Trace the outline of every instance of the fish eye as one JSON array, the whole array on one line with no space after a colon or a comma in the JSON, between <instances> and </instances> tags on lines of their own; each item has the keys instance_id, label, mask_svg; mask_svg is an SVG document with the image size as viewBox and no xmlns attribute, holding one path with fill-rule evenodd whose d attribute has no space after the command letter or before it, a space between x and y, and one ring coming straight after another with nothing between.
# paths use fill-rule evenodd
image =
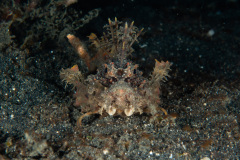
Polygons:
<instances>
[{"instance_id":1,"label":"fish eye","mask_svg":"<svg viewBox=\"0 0 240 160\"><path fill-rule=\"evenodd\" d=\"M135 68L133 71L133 72L135 75L137 71L136 70Z\"/></svg>"}]
</instances>

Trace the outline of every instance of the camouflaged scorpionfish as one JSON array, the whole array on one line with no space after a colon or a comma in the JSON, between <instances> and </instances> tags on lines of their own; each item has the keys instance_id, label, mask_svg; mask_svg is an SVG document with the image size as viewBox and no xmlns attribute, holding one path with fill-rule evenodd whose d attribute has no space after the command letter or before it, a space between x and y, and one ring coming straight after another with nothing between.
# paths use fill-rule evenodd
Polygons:
<instances>
[{"instance_id":1,"label":"camouflaged scorpionfish","mask_svg":"<svg viewBox=\"0 0 240 160\"><path fill-rule=\"evenodd\" d=\"M96 35L92 33L89 38L92 43L92 49L95 54L94 58L91 58L81 41L73 35L67 35L69 41L76 50L79 55L85 62L89 70L93 70L97 67L97 71L96 75L90 75L85 78L79 70L77 65L75 65L71 68L67 69L62 69L60 76L67 83L72 84L76 90L75 96L75 106L81 106L81 112L84 113L78 120L78 124L81 125L81 122L84 117L93 114L102 114L105 112L110 115L123 115L130 116L136 113L142 114L143 113L149 113L154 116L159 113L160 110L167 114L165 110L159 106L160 102L160 82L166 80L171 64L168 62L160 62L156 60L155 67L149 78L144 78L141 71L138 70L138 65L133 63L126 58L134 51L132 47L133 43L136 42L143 29L139 30L135 27L133 21L129 26L127 22L124 25L115 18L115 22L109 19L109 24L105 26L107 32L99 39L98 39Z\"/></svg>"}]
</instances>

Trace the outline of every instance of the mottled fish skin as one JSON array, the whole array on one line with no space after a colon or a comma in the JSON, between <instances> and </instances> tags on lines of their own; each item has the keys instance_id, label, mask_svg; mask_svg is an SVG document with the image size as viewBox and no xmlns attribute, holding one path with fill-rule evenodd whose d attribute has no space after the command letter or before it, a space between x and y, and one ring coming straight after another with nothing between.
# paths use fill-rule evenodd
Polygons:
<instances>
[{"instance_id":1,"label":"mottled fish skin","mask_svg":"<svg viewBox=\"0 0 240 160\"><path fill-rule=\"evenodd\" d=\"M156 60L154 69L149 78L142 77L142 72L138 70L138 66L126 58L135 50L131 47L137 40L138 36L142 33L143 29L140 30L134 26L134 21L131 24L119 22L115 17L115 21L109 20L109 24L104 26L107 30L99 40L96 35L92 33L89 37L90 42L92 42L92 49L96 52L94 57L90 57L83 43L78 38L73 35L68 35L69 42L73 46L80 57L86 64L90 72L96 68L98 73L90 75L85 78L79 69L77 65L75 65L69 69L61 69L60 76L65 82L73 85L76 91L74 95L75 101L74 106L81 106L81 110L84 114L78 120L78 125L81 126L81 122L84 117L93 114L101 114L104 112L111 116L115 115L130 116L136 113L140 114L145 113L151 114L153 116L162 111L167 114L165 110L159 106L161 102L160 97L161 90L160 87L161 81L165 81L171 65L168 61L166 62Z\"/></svg>"}]
</instances>

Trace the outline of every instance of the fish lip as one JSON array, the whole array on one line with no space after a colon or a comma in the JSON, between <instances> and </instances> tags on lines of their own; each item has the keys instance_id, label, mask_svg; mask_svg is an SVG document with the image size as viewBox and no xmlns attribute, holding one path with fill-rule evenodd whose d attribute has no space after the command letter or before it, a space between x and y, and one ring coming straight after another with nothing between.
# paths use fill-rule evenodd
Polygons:
<instances>
[{"instance_id":1,"label":"fish lip","mask_svg":"<svg viewBox=\"0 0 240 160\"><path fill-rule=\"evenodd\" d=\"M115 107L109 106L108 110L107 111L108 114L110 115L114 115L115 114L117 109Z\"/></svg>"},{"instance_id":2,"label":"fish lip","mask_svg":"<svg viewBox=\"0 0 240 160\"><path fill-rule=\"evenodd\" d=\"M133 115L133 114L135 110L134 108L130 108L128 109L124 109L124 112L126 116L130 116Z\"/></svg>"}]
</instances>

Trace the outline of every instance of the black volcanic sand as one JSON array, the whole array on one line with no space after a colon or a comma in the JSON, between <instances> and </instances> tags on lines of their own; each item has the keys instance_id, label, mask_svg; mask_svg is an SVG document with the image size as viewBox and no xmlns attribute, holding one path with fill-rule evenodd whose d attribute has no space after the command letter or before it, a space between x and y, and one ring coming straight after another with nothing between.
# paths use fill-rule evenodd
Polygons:
<instances>
[{"instance_id":1,"label":"black volcanic sand","mask_svg":"<svg viewBox=\"0 0 240 160\"><path fill-rule=\"evenodd\" d=\"M217 0L210 2L203 1L161 2L147 1L143 0L114 2L108 1L96 1L79 2L68 7L48 1L37 2L37 6L33 7L26 1L18 0L13 6L12 1L5 0L1 2L0 17L0 117L0 159L100 159L206 159L239 159L240 121L240 82L239 78L240 70L240 29L240 4L238 0ZM92 32L100 36L104 30L103 26L108 23L108 18L114 19L115 17L124 22L130 22L134 20L137 27L144 28L144 32L139 39L139 43L134 45L135 51L130 60L139 65L145 76L149 76L154 66L155 59L169 61L173 64L170 78L162 84L162 107L166 109L169 115L160 117L155 124L150 123L150 116L145 114L128 117L113 117L105 115L93 115L83 119L83 128L76 127L76 121L82 114L81 109L73 106L72 86L67 86L59 79L59 71L63 68L68 68L76 64L84 74L88 74L85 64L77 55L71 45L67 42L66 35L70 33L75 35L88 44L87 37ZM78 20L94 8L101 8L100 15L81 27L77 27Z\"/></svg>"}]
</instances>

